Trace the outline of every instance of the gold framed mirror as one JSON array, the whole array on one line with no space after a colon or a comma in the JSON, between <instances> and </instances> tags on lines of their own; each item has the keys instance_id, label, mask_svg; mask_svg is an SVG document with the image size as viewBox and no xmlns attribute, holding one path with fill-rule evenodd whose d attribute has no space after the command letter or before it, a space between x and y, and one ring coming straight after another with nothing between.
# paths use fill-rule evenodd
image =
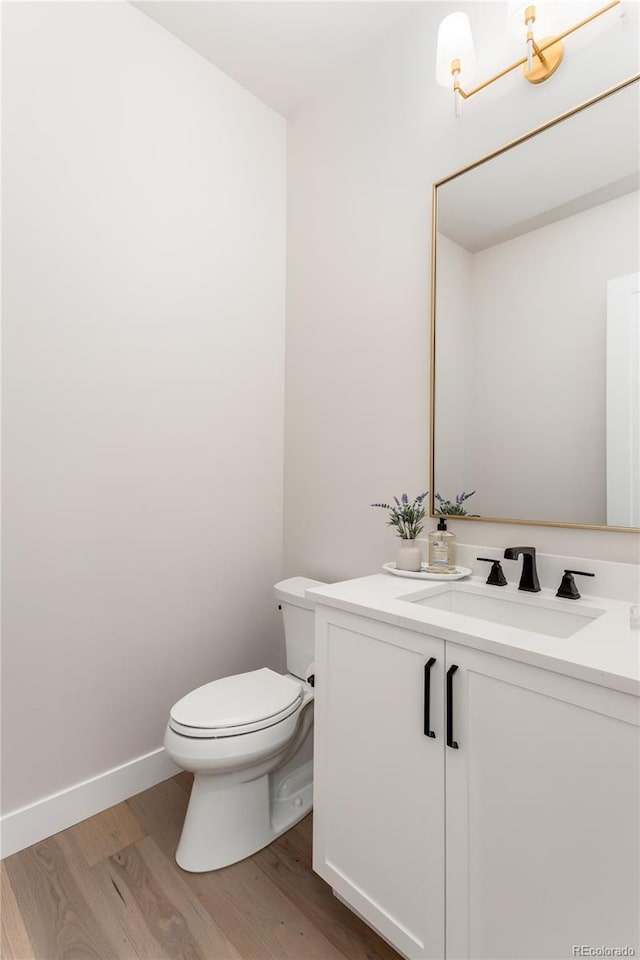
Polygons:
<instances>
[{"instance_id":1,"label":"gold framed mirror","mask_svg":"<svg viewBox=\"0 0 640 960\"><path fill-rule=\"evenodd\" d=\"M463 519L639 532L640 526L640 73L435 183L432 189L431 383L430 394L430 512Z\"/></svg>"}]
</instances>

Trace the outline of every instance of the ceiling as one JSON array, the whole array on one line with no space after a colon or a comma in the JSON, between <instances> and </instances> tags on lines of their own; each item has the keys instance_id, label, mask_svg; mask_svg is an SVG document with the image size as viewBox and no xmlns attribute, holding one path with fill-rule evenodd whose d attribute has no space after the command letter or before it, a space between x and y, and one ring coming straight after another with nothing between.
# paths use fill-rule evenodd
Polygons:
<instances>
[{"instance_id":1,"label":"ceiling","mask_svg":"<svg viewBox=\"0 0 640 960\"><path fill-rule=\"evenodd\" d=\"M365 49L385 33L415 5L409 0L269 0L134 0L134 5L282 115L288 116L301 104L315 95L345 69Z\"/></svg>"}]
</instances>

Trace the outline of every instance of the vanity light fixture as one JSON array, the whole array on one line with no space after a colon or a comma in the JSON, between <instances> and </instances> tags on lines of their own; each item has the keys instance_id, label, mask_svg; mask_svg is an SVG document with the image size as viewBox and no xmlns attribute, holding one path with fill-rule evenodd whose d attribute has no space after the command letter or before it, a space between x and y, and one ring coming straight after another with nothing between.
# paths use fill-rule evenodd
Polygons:
<instances>
[{"instance_id":1,"label":"vanity light fixture","mask_svg":"<svg viewBox=\"0 0 640 960\"><path fill-rule=\"evenodd\" d=\"M499 79L522 65L525 78L531 83L540 84L553 75L561 63L564 53L564 39L602 15L621 4L621 0L613 0L572 26L556 34L535 39L547 5L542 2L526 4L519 0L510 0L511 22L519 20L526 44L526 54L519 59L477 86L465 89L463 85L469 82L475 70L475 54L469 18L465 13L453 13L445 17L439 25L436 62L436 81L439 85L453 89L456 118L461 115L462 101L471 97Z\"/></svg>"}]
</instances>

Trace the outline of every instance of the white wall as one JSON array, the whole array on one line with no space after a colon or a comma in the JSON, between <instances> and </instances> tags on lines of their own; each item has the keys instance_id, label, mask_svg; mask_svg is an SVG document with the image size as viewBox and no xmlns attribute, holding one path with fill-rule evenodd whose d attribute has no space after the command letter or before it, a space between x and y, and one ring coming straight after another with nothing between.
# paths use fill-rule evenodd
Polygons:
<instances>
[{"instance_id":1,"label":"white wall","mask_svg":"<svg viewBox=\"0 0 640 960\"><path fill-rule=\"evenodd\" d=\"M463 120L454 121L451 95L434 84L434 62L438 22L454 5L425 2L407 16L331 90L290 118L288 130L289 173L286 456L285 465L285 569L289 572L337 579L369 573L393 557L393 539L382 514L367 505L405 491L411 495L425 488L428 465L430 191L431 183L638 71L638 4L629 4L626 24L612 12L609 22L591 26L568 40L566 57L557 74L546 85L532 86L516 72L465 103ZM450 526L463 542L502 546L530 542L544 552L633 562L638 559L638 537L632 534L458 521ZM493 31L504 30L506 3L478 2L460 5L470 13L480 51L490 44ZM499 68L508 55L506 50L495 60L479 64L480 78ZM600 36L595 52L590 39Z\"/></svg>"},{"instance_id":2,"label":"white wall","mask_svg":"<svg viewBox=\"0 0 640 960\"><path fill-rule=\"evenodd\" d=\"M281 573L284 356L285 121L128 3L4 3L4 462L3 809L5 813L160 747L170 705L188 690L217 676L281 662L282 632L270 589Z\"/></svg>"}]
</instances>

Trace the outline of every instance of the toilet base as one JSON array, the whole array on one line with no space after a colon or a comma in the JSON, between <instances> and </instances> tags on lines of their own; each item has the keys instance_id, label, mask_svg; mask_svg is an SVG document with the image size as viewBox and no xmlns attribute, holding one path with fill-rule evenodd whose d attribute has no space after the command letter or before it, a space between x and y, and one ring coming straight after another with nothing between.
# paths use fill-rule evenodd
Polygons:
<instances>
[{"instance_id":1,"label":"toilet base","mask_svg":"<svg viewBox=\"0 0 640 960\"><path fill-rule=\"evenodd\" d=\"M266 846L293 826L312 809L312 763L308 763L283 778L276 771L247 782L222 784L220 777L195 773L189 804L175 858L178 865L187 872L206 872L216 870L246 858Z\"/></svg>"}]
</instances>

